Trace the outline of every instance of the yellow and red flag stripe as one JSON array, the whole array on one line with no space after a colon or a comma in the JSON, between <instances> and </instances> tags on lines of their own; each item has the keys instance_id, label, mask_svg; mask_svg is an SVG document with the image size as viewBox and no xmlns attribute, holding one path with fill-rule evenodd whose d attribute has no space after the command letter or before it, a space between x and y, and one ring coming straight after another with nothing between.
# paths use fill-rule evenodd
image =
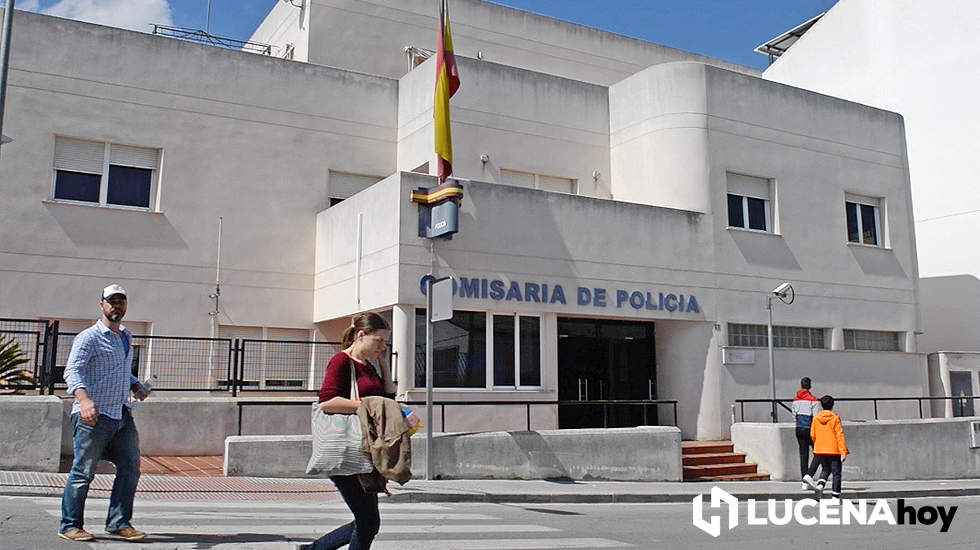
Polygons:
<instances>
[{"instance_id":1,"label":"yellow and red flag stripe","mask_svg":"<svg viewBox=\"0 0 980 550\"><path fill-rule=\"evenodd\" d=\"M412 191L411 196L412 202L424 204L434 204L450 198L462 198L463 194L463 186L454 181L448 182L429 188L419 188Z\"/></svg>"},{"instance_id":2,"label":"yellow and red flag stripe","mask_svg":"<svg viewBox=\"0 0 980 550\"><path fill-rule=\"evenodd\" d=\"M452 142L450 124L449 101L459 87L460 83L458 71L454 55L448 11L448 0L441 0L440 11L440 27L436 57L436 82L434 96L434 130L435 152L438 158L438 172L440 181L444 182L452 172Z\"/></svg>"}]
</instances>

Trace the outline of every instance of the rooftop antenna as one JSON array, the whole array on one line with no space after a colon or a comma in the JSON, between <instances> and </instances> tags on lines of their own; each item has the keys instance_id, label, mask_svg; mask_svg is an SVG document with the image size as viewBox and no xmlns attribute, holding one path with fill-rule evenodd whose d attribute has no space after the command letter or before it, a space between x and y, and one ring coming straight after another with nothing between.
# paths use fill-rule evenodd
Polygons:
<instances>
[{"instance_id":1,"label":"rooftop antenna","mask_svg":"<svg viewBox=\"0 0 980 550\"><path fill-rule=\"evenodd\" d=\"M207 5L207 10L205 30L206 34L210 35L210 28L211 10L212 0L208 0Z\"/></svg>"}]
</instances>

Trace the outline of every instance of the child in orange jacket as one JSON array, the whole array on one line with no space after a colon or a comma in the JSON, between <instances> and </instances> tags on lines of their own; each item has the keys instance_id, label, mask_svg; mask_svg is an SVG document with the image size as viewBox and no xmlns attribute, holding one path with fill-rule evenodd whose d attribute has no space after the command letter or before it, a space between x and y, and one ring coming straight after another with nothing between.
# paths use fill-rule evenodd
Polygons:
<instances>
[{"instance_id":1,"label":"child in orange jacket","mask_svg":"<svg viewBox=\"0 0 980 550\"><path fill-rule=\"evenodd\" d=\"M823 490L829 474L833 473L832 497L840 498L842 471L842 463L849 453L840 417L832 412L834 401L833 396L825 395L820 400L823 410L813 418L810 431L811 437L814 443L813 452L815 459L808 472L803 478L804 482L819 493ZM813 477L819 464L821 468L820 480L814 482Z\"/></svg>"}]
</instances>

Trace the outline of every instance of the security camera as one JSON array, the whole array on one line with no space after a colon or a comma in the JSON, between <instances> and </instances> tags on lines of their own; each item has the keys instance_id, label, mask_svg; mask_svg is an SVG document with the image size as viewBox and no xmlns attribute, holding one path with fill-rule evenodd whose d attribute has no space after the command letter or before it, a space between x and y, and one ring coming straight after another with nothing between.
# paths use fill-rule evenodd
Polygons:
<instances>
[{"instance_id":1,"label":"security camera","mask_svg":"<svg viewBox=\"0 0 980 550\"><path fill-rule=\"evenodd\" d=\"M780 298L785 298L789 295L787 294L792 291L792 285L788 282L784 282L770 292Z\"/></svg>"}]
</instances>

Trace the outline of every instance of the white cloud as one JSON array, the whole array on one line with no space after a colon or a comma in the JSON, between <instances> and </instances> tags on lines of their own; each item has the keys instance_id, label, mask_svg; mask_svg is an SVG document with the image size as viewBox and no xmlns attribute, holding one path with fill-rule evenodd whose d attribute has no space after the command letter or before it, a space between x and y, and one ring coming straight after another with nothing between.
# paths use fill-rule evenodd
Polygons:
<instances>
[{"instance_id":1,"label":"white cloud","mask_svg":"<svg viewBox=\"0 0 980 550\"><path fill-rule=\"evenodd\" d=\"M17 10L36 12L39 11L39 0L20 0L22 1L14 5Z\"/></svg>"},{"instance_id":2,"label":"white cloud","mask_svg":"<svg viewBox=\"0 0 980 550\"><path fill-rule=\"evenodd\" d=\"M60 0L53 5L39 11L45 14L116 27L146 32L150 32L153 24L173 25L172 10L167 0ZM37 4L36 0L26 0L25 5Z\"/></svg>"}]
</instances>

